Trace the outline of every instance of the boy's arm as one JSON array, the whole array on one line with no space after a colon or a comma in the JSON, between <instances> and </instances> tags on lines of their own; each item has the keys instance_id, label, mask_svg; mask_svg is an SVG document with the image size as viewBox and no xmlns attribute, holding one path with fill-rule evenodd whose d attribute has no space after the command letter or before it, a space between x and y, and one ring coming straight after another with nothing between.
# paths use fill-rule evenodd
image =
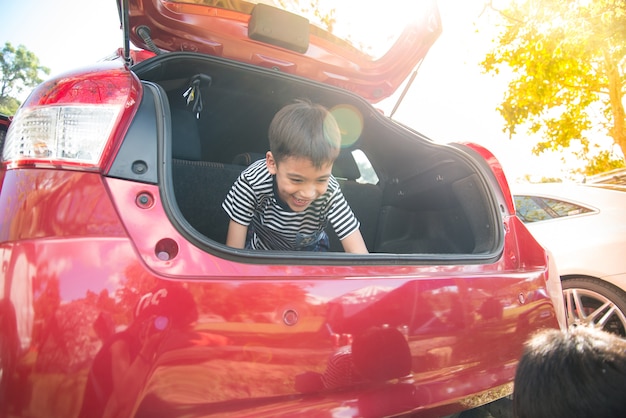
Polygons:
<instances>
[{"instance_id":1,"label":"boy's arm","mask_svg":"<svg viewBox=\"0 0 626 418\"><path fill-rule=\"evenodd\" d=\"M368 250L365 244L359 229L357 229L341 240L341 242L345 252L348 253L367 254Z\"/></svg>"},{"instance_id":2,"label":"boy's arm","mask_svg":"<svg viewBox=\"0 0 626 418\"><path fill-rule=\"evenodd\" d=\"M226 240L226 245L231 247L243 249L244 248L247 235L248 226L240 224L230 219Z\"/></svg>"}]
</instances>

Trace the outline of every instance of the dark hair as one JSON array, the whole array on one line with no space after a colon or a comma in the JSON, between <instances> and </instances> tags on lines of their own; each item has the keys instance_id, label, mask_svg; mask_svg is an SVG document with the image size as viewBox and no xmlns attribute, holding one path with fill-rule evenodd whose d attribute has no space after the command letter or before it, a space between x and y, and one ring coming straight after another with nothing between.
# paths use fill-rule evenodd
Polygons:
<instances>
[{"instance_id":1,"label":"dark hair","mask_svg":"<svg viewBox=\"0 0 626 418\"><path fill-rule=\"evenodd\" d=\"M412 366L412 359L410 349L406 339L402 333L397 329L393 327L377 327L368 328L364 333L355 335L352 345L353 362L357 372L360 376L371 381L382 381L397 378L401 378L410 375Z\"/></svg>"},{"instance_id":2,"label":"dark hair","mask_svg":"<svg viewBox=\"0 0 626 418\"><path fill-rule=\"evenodd\" d=\"M513 397L514 416L518 418L531 418L622 417L626 417L626 341L613 334L597 329L580 326L567 331L553 330L544 330L536 334L527 342L516 372Z\"/></svg>"},{"instance_id":3,"label":"dark hair","mask_svg":"<svg viewBox=\"0 0 626 418\"><path fill-rule=\"evenodd\" d=\"M284 107L276 113L270 125L268 134L269 138L270 150L277 164L287 157L300 157L309 158L315 167L321 167L326 164L334 162L338 155L341 145L341 135L336 121L330 112L323 106L306 100L299 100Z\"/></svg>"}]
</instances>

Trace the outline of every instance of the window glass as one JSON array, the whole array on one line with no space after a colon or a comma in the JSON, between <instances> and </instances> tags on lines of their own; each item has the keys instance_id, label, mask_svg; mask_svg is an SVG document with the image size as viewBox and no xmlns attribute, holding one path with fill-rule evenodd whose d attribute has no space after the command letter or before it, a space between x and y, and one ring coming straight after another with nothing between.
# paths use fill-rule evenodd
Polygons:
<instances>
[{"instance_id":1,"label":"window glass","mask_svg":"<svg viewBox=\"0 0 626 418\"><path fill-rule=\"evenodd\" d=\"M532 222L540 221L553 218L530 196L514 196L515 205L516 209L516 213L522 221L527 223Z\"/></svg>"},{"instance_id":2,"label":"window glass","mask_svg":"<svg viewBox=\"0 0 626 418\"><path fill-rule=\"evenodd\" d=\"M533 196L514 196L517 215L526 223L564 217L573 216L593 211L591 209L569 202L548 198Z\"/></svg>"},{"instance_id":3,"label":"window glass","mask_svg":"<svg viewBox=\"0 0 626 418\"><path fill-rule=\"evenodd\" d=\"M568 202L545 198L542 198L543 202L559 216L556 217L561 217L572 216L577 215L583 213L591 212L591 210L587 208Z\"/></svg>"},{"instance_id":4,"label":"window glass","mask_svg":"<svg viewBox=\"0 0 626 418\"><path fill-rule=\"evenodd\" d=\"M359 149L352 150L352 154L359 169L361 176L356 181L360 183L367 184L378 184L379 179L374 169L369 160L363 151Z\"/></svg>"}]
</instances>

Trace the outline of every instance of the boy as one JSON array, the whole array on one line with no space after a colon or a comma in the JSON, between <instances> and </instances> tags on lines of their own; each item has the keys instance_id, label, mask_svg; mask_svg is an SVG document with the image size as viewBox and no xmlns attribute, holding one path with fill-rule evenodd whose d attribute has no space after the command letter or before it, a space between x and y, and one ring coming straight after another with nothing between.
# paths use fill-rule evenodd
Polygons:
<instances>
[{"instance_id":1,"label":"boy","mask_svg":"<svg viewBox=\"0 0 626 418\"><path fill-rule=\"evenodd\" d=\"M328 251L329 243L324 228L330 222L342 243L345 252L364 253L368 252L359 229L360 225L342 194L338 183L331 173L334 162L340 152L341 136L337 123L331 114L323 106L304 101L298 101L284 107L274 117L268 130L270 148L265 159L254 162L244 170L231 189L222 206L230 218L226 244L235 248L281 250Z\"/></svg>"},{"instance_id":2,"label":"boy","mask_svg":"<svg viewBox=\"0 0 626 418\"><path fill-rule=\"evenodd\" d=\"M513 402L514 416L518 418L554 418L599 417L608 418L626 417L626 341L613 334L601 330L583 326L578 326L565 331L552 329L541 331L530 339L527 343L517 369L514 384Z\"/></svg>"}]
</instances>

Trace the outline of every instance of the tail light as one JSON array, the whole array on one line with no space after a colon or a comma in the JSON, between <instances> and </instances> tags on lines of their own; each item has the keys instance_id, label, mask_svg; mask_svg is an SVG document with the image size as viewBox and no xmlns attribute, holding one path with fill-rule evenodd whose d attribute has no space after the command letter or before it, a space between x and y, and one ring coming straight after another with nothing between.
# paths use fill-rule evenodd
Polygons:
<instances>
[{"instance_id":1,"label":"tail light","mask_svg":"<svg viewBox=\"0 0 626 418\"><path fill-rule=\"evenodd\" d=\"M137 107L140 93L139 82L131 72L116 63L109 63L88 72L71 73L43 83L34 90L15 116L9 129L2 152L2 163L9 168L25 166L36 167L52 167L100 171L104 171L110 156L116 152Z\"/></svg>"}]
</instances>

